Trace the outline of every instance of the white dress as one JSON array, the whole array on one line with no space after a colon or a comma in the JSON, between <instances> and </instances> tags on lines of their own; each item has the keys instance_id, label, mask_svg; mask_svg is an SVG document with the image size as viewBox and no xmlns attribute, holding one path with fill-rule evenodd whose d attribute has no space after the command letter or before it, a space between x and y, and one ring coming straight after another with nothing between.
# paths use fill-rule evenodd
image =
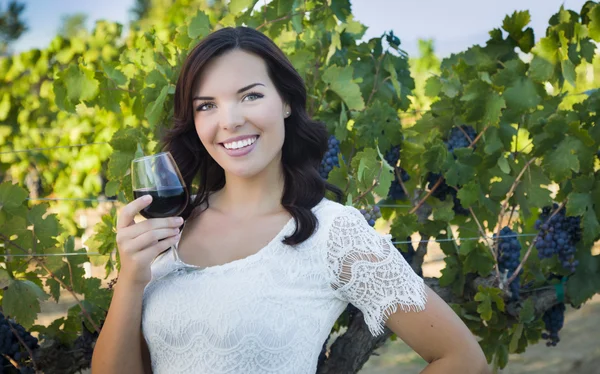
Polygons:
<instances>
[{"instance_id":1,"label":"white dress","mask_svg":"<svg viewBox=\"0 0 600 374\"><path fill-rule=\"evenodd\" d=\"M426 299L423 280L416 275L392 243L389 235L383 236L370 227L357 209L324 199L312 209L319 221L317 229L309 239L294 247L282 244L282 239L294 231L295 224L292 218L270 243L252 256L221 265L203 268L183 263L177 255L177 245L160 255L152 265L152 279L143 292L142 328L151 356L152 368L154 374L200 373L315 373L322 346L337 319L350 302L362 311L369 329L374 336L382 333L387 316L399 308L406 311L424 310Z\"/></svg>"}]
</instances>

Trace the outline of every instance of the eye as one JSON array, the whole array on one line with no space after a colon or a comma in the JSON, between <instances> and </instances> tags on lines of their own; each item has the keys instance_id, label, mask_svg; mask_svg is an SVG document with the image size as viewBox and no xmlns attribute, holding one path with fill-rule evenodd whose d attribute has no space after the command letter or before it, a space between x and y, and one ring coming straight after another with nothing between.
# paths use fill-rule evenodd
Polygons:
<instances>
[{"instance_id":1,"label":"eye","mask_svg":"<svg viewBox=\"0 0 600 374\"><path fill-rule=\"evenodd\" d=\"M206 111L215 107L216 107L214 103L201 103L196 109L196 111Z\"/></svg>"},{"instance_id":2,"label":"eye","mask_svg":"<svg viewBox=\"0 0 600 374\"><path fill-rule=\"evenodd\" d=\"M245 101L253 101L261 98L265 96L261 94L256 92L250 92L250 93L246 95L243 99Z\"/></svg>"}]
</instances>

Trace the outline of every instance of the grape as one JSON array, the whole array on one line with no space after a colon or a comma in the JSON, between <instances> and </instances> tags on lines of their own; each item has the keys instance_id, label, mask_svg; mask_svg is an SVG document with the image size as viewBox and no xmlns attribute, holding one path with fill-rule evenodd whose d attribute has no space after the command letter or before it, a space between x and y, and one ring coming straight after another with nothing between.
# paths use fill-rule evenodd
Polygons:
<instances>
[{"instance_id":1,"label":"grape","mask_svg":"<svg viewBox=\"0 0 600 374\"><path fill-rule=\"evenodd\" d=\"M361 213L365 219L371 227L374 227L375 223L376 220L381 217L381 214L379 206L375 205L373 206L368 206L365 208L360 210Z\"/></svg>"},{"instance_id":2,"label":"grape","mask_svg":"<svg viewBox=\"0 0 600 374\"><path fill-rule=\"evenodd\" d=\"M456 214L465 216L469 215L470 211L462 206L457 196L457 191L453 188L446 184L445 179L433 193L432 196L440 200L445 201L449 194L451 196L454 204L453 209ZM441 176L440 174L429 173L427 176L428 186L431 190Z\"/></svg>"},{"instance_id":3,"label":"grape","mask_svg":"<svg viewBox=\"0 0 600 374\"><path fill-rule=\"evenodd\" d=\"M393 167L395 171L391 172L395 174L388 193L388 198L395 200L405 200L407 197L400 183L397 178L397 174L400 174L403 183L407 181L411 178L404 169L397 166L400 158L400 153L401 145L395 145L389 150L385 153L384 158L389 165Z\"/></svg>"},{"instance_id":4,"label":"grape","mask_svg":"<svg viewBox=\"0 0 600 374\"><path fill-rule=\"evenodd\" d=\"M574 259L576 252L576 245L581 239L581 230L580 225L581 217L566 216L564 207L555 215L551 218L549 218L558 207L556 203L552 207L548 206L542 209L542 213L539 218L535 223L535 227L539 232L535 244L540 259L550 258L557 255L562 267L570 272L574 272L579 262Z\"/></svg>"},{"instance_id":5,"label":"grape","mask_svg":"<svg viewBox=\"0 0 600 374\"><path fill-rule=\"evenodd\" d=\"M498 239L498 264L501 275L507 272L507 277L510 278L514 273L520 262L521 243L517 240L516 235L509 227L505 226L500 232L500 235ZM513 299L518 299L520 283L520 277L522 269L509 286ZM493 235L494 239L496 239L496 234Z\"/></svg>"},{"instance_id":6,"label":"grape","mask_svg":"<svg viewBox=\"0 0 600 374\"><path fill-rule=\"evenodd\" d=\"M552 346L556 346L560 339L557 333L562 329L564 322L564 313L566 308L564 303L561 303L554 306L545 312L542 318L544 322L546 331L545 333L542 333L542 338L549 341L545 343L548 347Z\"/></svg>"},{"instance_id":7,"label":"grape","mask_svg":"<svg viewBox=\"0 0 600 374\"><path fill-rule=\"evenodd\" d=\"M8 356L17 362L18 362L21 367L21 373L33 373L32 368L27 367L24 361L28 358L28 354L24 349L22 350L21 344L10 327L11 325L30 350L39 349L38 340L26 331L24 327L13 320L7 320L2 312L0 312L0 354ZM13 366L3 357L1 357L0 366L4 367L6 365Z\"/></svg>"},{"instance_id":8,"label":"grape","mask_svg":"<svg viewBox=\"0 0 600 374\"><path fill-rule=\"evenodd\" d=\"M407 199L405 192L400 183L397 179L397 177L395 177L391 184L388 194L388 198L395 200L403 200ZM407 181L411 178L404 169L400 168L396 168L401 177L403 183Z\"/></svg>"},{"instance_id":9,"label":"grape","mask_svg":"<svg viewBox=\"0 0 600 374\"><path fill-rule=\"evenodd\" d=\"M400 158L400 152L401 146L399 145L395 145L397 146L392 146L390 150L388 150L384 156L385 159L388 164L393 167L396 167Z\"/></svg>"},{"instance_id":10,"label":"grape","mask_svg":"<svg viewBox=\"0 0 600 374\"><path fill-rule=\"evenodd\" d=\"M338 153L340 153L340 142L333 135L329 137L328 144L328 148L320 165L319 169L319 173L323 179L327 179L331 170L335 167L339 167Z\"/></svg>"},{"instance_id":11,"label":"grape","mask_svg":"<svg viewBox=\"0 0 600 374\"><path fill-rule=\"evenodd\" d=\"M449 152L453 152L455 150L453 149L469 147L471 143L465 135L466 132L472 142L477 136L477 134L473 127L465 125L461 125L462 131L457 127L454 127L451 129L449 137L445 143Z\"/></svg>"}]
</instances>

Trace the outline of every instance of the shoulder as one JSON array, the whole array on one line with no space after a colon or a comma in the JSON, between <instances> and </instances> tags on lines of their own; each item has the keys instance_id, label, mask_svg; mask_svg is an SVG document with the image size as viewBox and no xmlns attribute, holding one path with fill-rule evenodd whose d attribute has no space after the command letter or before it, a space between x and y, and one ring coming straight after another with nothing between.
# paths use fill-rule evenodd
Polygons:
<instances>
[{"instance_id":1,"label":"shoulder","mask_svg":"<svg viewBox=\"0 0 600 374\"><path fill-rule=\"evenodd\" d=\"M318 205L318 209L315 213L322 227L327 227L328 231L337 227L344 226L369 226L360 211L356 208L352 206L346 205L324 198L322 202Z\"/></svg>"},{"instance_id":2,"label":"shoulder","mask_svg":"<svg viewBox=\"0 0 600 374\"><path fill-rule=\"evenodd\" d=\"M330 200L324 197L323 199L313 210L319 221L323 220L325 222L332 221L340 217L356 216L357 213L360 217L360 212L355 208L351 206L344 205L335 201Z\"/></svg>"}]
</instances>

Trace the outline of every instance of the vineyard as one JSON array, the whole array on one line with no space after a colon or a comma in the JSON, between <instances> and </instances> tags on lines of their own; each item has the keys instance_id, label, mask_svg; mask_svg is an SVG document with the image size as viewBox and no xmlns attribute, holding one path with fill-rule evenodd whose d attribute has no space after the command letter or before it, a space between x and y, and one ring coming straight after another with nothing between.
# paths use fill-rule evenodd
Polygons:
<instances>
[{"instance_id":1,"label":"vineyard","mask_svg":"<svg viewBox=\"0 0 600 374\"><path fill-rule=\"evenodd\" d=\"M581 307L600 291L600 254L594 245L600 238L600 100L600 2L589 1L579 10L557 9L543 35L534 35L528 10L515 11L490 29L488 41L439 61L430 56L412 57L402 50L401 39L391 31L363 42L366 27L354 19L349 0L274 0L267 4L254 0L209 1L199 0L153 0L148 12L127 31L117 23L97 22L93 31L68 38L57 36L47 47L0 58L0 373L72 373L89 368L94 343L105 319L115 280L107 278L120 268L115 233L117 209L133 199L130 166L133 157L161 152L157 141L172 122L174 86L187 51L214 29L243 25L260 30L279 44L307 83L309 115L326 124L330 133L329 149L319 169L321 176L344 191L345 204L360 208L368 223L383 233L388 233L417 274L423 275L422 262L433 244L442 252L444 264L439 277L425 277L426 284L443 297L477 337L493 369L506 368L510 354L524 353L533 343L545 342L550 350L560 349L565 310ZM385 342L397 338L389 331L373 339L357 309L350 305L332 328L332 339L323 348L318 373L357 373ZM75 301L66 314L48 324L37 324L41 302L60 301L65 292ZM110 204L89 238L79 212L97 210ZM88 263L105 268L103 277L88 276Z\"/></svg>"}]
</instances>

